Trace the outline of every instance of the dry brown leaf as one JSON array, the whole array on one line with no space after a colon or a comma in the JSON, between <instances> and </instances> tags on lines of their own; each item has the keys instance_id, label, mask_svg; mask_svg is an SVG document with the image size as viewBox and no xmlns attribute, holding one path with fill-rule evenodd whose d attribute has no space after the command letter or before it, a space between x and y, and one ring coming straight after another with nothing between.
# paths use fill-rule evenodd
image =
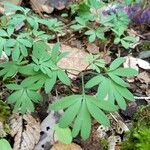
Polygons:
<instances>
[{"instance_id":1,"label":"dry brown leaf","mask_svg":"<svg viewBox=\"0 0 150 150\"><path fill-rule=\"evenodd\" d=\"M92 43L88 43L87 46L87 51L93 54L99 54L99 47Z\"/></svg>"},{"instance_id":2,"label":"dry brown leaf","mask_svg":"<svg viewBox=\"0 0 150 150\"><path fill-rule=\"evenodd\" d=\"M36 12L41 12L52 13L55 8L59 10L61 10L68 6L73 0L30 0L31 5L33 10L38 11Z\"/></svg>"},{"instance_id":3,"label":"dry brown leaf","mask_svg":"<svg viewBox=\"0 0 150 150\"><path fill-rule=\"evenodd\" d=\"M150 74L148 72L144 71L145 72L141 72L137 77L140 81L142 84L143 82L146 83L148 85L150 82Z\"/></svg>"},{"instance_id":4,"label":"dry brown leaf","mask_svg":"<svg viewBox=\"0 0 150 150\"><path fill-rule=\"evenodd\" d=\"M34 117L29 114L25 115L12 114L12 116L10 118L10 127L12 128L11 133L10 133L13 138L14 136L14 144L13 149L16 150L33 150L35 146L38 142L40 137L40 124Z\"/></svg>"},{"instance_id":5,"label":"dry brown leaf","mask_svg":"<svg viewBox=\"0 0 150 150\"><path fill-rule=\"evenodd\" d=\"M69 46L62 44L61 47L61 52L69 52L69 55L64 58L60 61L59 60L58 66L62 68L66 69L70 72L69 77L72 78L76 76L72 75L73 74L78 75L79 73L80 72L84 70L85 70L88 65L88 63L84 60L86 60L85 58L87 57L88 53L87 53L82 49L73 48ZM53 45L53 44L49 44L51 48ZM77 70L79 71L76 71Z\"/></svg>"},{"instance_id":6,"label":"dry brown leaf","mask_svg":"<svg viewBox=\"0 0 150 150\"><path fill-rule=\"evenodd\" d=\"M49 150L82 150L82 148L78 145L74 143L66 145L67 144L58 143L57 144L53 144L55 145Z\"/></svg>"}]
</instances>

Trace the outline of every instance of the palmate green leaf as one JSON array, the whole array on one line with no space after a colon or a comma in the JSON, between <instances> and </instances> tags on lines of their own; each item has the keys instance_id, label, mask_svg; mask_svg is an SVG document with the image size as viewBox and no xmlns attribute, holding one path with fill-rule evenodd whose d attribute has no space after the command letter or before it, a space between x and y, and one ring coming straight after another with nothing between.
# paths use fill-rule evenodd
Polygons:
<instances>
[{"instance_id":1,"label":"palmate green leaf","mask_svg":"<svg viewBox=\"0 0 150 150\"><path fill-rule=\"evenodd\" d=\"M102 83L103 77L102 75L98 75L96 76L91 79L85 84L85 88L93 88L91 87L98 85L101 81Z\"/></svg>"},{"instance_id":2,"label":"palmate green leaf","mask_svg":"<svg viewBox=\"0 0 150 150\"><path fill-rule=\"evenodd\" d=\"M127 83L119 77L116 75L112 73L108 73L108 74L113 81L120 85L124 87L129 87L129 84Z\"/></svg>"},{"instance_id":3,"label":"palmate green leaf","mask_svg":"<svg viewBox=\"0 0 150 150\"><path fill-rule=\"evenodd\" d=\"M61 118L60 117L59 123L60 127L64 128L71 124L74 119L78 113L81 105L81 100L78 100L66 110Z\"/></svg>"},{"instance_id":4,"label":"palmate green leaf","mask_svg":"<svg viewBox=\"0 0 150 150\"><path fill-rule=\"evenodd\" d=\"M110 71L117 69L125 60L126 59L122 57L118 57L120 58L115 59L111 64L109 68L109 72Z\"/></svg>"},{"instance_id":5,"label":"palmate green leaf","mask_svg":"<svg viewBox=\"0 0 150 150\"><path fill-rule=\"evenodd\" d=\"M51 109L55 111L56 111L67 108L68 107L72 105L78 101L79 101L83 98L82 97L81 95L72 95L70 96L64 97L56 101L49 106L49 109Z\"/></svg>"},{"instance_id":6,"label":"palmate green leaf","mask_svg":"<svg viewBox=\"0 0 150 150\"><path fill-rule=\"evenodd\" d=\"M37 89L35 90L33 90L25 88L21 85L19 86L23 87L18 89L17 90L10 95L7 99L8 103L12 104L16 104L14 106L14 110L12 111L16 112L20 111L20 112L24 114L24 113L29 112L34 112L34 107L33 102L37 102L35 103L41 102L39 101L43 98L42 97L38 92L37 94ZM13 85L9 85L10 88L13 89L12 86ZM15 85L15 90L16 88L16 87L18 88L17 85Z\"/></svg>"},{"instance_id":7,"label":"palmate green leaf","mask_svg":"<svg viewBox=\"0 0 150 150\"><path fill-rule=\"evenodd\" d=\"M58 70L57 73L57 75L60 81L63 83L67 85L70 85L71 83L70 79L69 78L65 72L66 71L60 70Z\"/></svg>"},{"instance_id":8,"label":"palmate green leaf","mask_svg":"<svg viewBox=\"0 0 150 150\"><path fill-rule=\"evenodd\" d=\"M60 124L56 124L54 128L54 129L56 136L60 142L64 143L65 144L70 144L72 141L72 136L71 131L69 127L65 128L62 128L58 125Z\"/></svg>"},{"instance_id":9,"label":"palmate green leaf","mask_svg":"<svg viewBox=\"0 0 150 150\"><path fill-rule=\"evenodd\" d=\"M95 105L93 105L95 104L90 101L88 99L86 102L88 110L92 116L94 118L101 124L105 126L108 126L110 123L108 117L103 113L104 112L100 110L99 107L98 107Z\"/></svg>"},{"instance_id":10,"label":"palmate green leaf","mask_svg":"<svg viewBox=\"0 0 150 150\"><path fill-rule=\"evenodd\" d=\"M134 70L136 69L128 68L119 68L111 72L114 74L119 76L128 77L132 77L138 75L138 71Z\"/></svg>"},{"instance_id":11,"label":"palmate green leaf","mask_svg":"<svg viewBox=\"0 0 150 150\"><path fill-rule=\"evenodd\" d=\"M3 76L3 80L4 80L9 77L12 77L17 74L17 73L19 69L19 67L18 62L12 61L8 61L10 62L5 62L0 64L0 76Z\"/></svg>"}]
</instances>

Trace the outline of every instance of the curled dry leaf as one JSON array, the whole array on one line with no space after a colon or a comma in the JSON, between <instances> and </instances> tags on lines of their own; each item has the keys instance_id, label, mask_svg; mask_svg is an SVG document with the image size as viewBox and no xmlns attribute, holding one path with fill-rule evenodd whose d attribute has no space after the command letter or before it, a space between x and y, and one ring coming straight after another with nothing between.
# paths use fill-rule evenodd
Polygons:
<instances>
[{"instance_id":1,"label":"curled dry leaf","mask_svg":"<svg viewBox=\"0 0 150 150\"><path fill-rule=\"evenodd\" d=\"M14 137L14 144L13 149L16 150L33 150L35 146L38 142L40 137L40 125L39 121L37 121L34 117L29 114L21 116L22 115L16 114L12 114L12 116L10 118L10 125L12 129L10 134L11 134L12 137Z\"/></svg>"},{"instance_id":2,"label":"curled dry leaf","mask_svg":"<svg viewBox=\"0 0 150 150\"><path fill-rule=\"evenodd\" d=\"M67 144L58 143L54 144L54 146L49 150L82 150L82 148L78 145L74 143L69 144L65 145Z\"/></svg>"}]
</instances>

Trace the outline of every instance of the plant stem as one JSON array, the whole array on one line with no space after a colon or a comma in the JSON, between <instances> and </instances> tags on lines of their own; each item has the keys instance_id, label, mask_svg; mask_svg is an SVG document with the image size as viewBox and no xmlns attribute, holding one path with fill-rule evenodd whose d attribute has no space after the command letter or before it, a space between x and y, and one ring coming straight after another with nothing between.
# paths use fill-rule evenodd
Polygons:
<instances>
[{"instance_id":1,"label":"plant stem","mask_svg":"<svg viewBox=\"0 0 150 150\"><path fill-rule=\"evenodd\" d=\"M82 83L82 94L85 95L84 82L84 75L82 71L81 75Z\"/></svg>"}]
</instances>

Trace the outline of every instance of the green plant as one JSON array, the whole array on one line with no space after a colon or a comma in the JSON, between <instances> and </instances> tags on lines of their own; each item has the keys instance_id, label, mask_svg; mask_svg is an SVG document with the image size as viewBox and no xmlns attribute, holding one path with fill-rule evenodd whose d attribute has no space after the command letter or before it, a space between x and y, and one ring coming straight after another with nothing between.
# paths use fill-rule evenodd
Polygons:
<instances>
[{"instance_id":1,"label":"green plant","mask_svg":"<svg viewBox=\"0 0 150 150\"><path fill-rule=\"evenodd\" d=\"M97 120L100 124L107 126L109 125L109 120L104 112L112 112L117 110L116 104L115 101L116 101L118 105L121 109L125 109L126 108L126 104L125 99L132 101L134 100L134 98L131 92L127 89L130 86L125 81L120 78L120 76L126 77L130 77L138 74L137 73L134 69L128 68L123 68L119 66L126 60L123 58L118 58L112 62L110 66L108 67L107 68L103 61L99 61L97 57L96 56L96 60L94 57L92 64L91 62L91 66L95 65L96 66L96 70L99 69L96 76L95 76L91 79L84 85L83 74L82 77L82 86L83 90L81 95L73 95L65 97L62 98L50 105L50 109L57 111L62 109L66 111L65 112L59 121L59 126L63 128L65 128L71 125L73 129L72 132L73 137L76 137L79 133L80 131L81 136L83 139L87 139L89 137L91 129L91 119L92 117ZM97 85L98 85L97 93L94 95L87 95L85 91L85 88L91 88Z\"/></svg>"},{"instance_id":2,"label":"green plant","mask_svg":"<svg viewBox=\"0 0 150 150\"><path fill-rule=\"evenodd\" d=\"M149 150L150 144L150 125L149 127L150 123L149 124L150 120L150 105L146 106L139 107L139 108L134 116L133 125L133 126L130 131L127 135L126 140L122 144L122 150Z\"/></svg>"},{"instance_id":3,"label":"green plant","mask_svg":"<svg viewBox=\"0 0 150 150\"><path fill-rule=\"evenodd\" d=\"M77 15L77 17L75 17L75 23L72 25L71 26L72 29L77 30L82 30L84 34L88 36L89 42L93 42L97 39L99 39L103 41L106 41L107 40L106 35L109 30L109 32L111 31L114 36L114 43L117 44L121 43L122 46L127 49L132 48L133 48L133 45L136 40L136 37L129 35L128 35L126 31L130 22L130 20L128 16L125 11L119 10L121 11L117 10L116 12L111 12L106 15L105 15L98 9L101 9L101 7L110 5L99 0L86 0L77 5L73 5L72 8L73 9L72 11L73 13L78 12ZM126 1L125 4L128 5L132 3L131 1L129 2Z\"/></svg>"},{"instance_id":4,"label":"green plant","mask_svg":"<svg viewBox=\"0 0 150 150\"><path fill-rule=\"evenodd\" d=\"M0 146L2 150L12 150L12 149L9 143L6 139L0 139Z\"/></svg>"},{"instance_id":5,"label":"green plant","mask_svg":"<svg viewBox=\"0 0 150 150\"><path fill-rule=\"evenodd\" d=\"M4 51L9 57L9 61L0 64L0 75L3 79L3 82L10 91L11 93L7 99L7 102L15 106L13 112L29 113L35 111L34 103L38 103L42 100L41 91L49 94L59 79L64 84L70 87L71 82L67 74L67 68L60 68L58 64L60 60L69 54L60 52L61 47L59 43L54 44L52 48L49 46L48 41L54 34L63 32L62 23L56 19L41 19L35 16L30 15L30 10L7 3L6 6L11 6L11 11L17 11L16 14L10 14L9 18L2 17L0 21L1 22L0 31L1 44L0 51ZM91 69L90 73L95 76L85 84L83 71L81 74L82 82L82 93L74 94L64 97L50 105L49 108L56 111L63 109L65 111L58 124L54 130L57 132L57 136L62 142L69 143L71 142L69 126L72 128L71 136L76 137L80 133L82 138L86 139L89 137L92 126L92 117L98 122L106 126L109 125L109 120L106 113L117 111L118 108L125 109L126 107L125 99L132 101L134 100L132 93L128 90L129 84L124 81L121 77L130 77L138 74L136 71L130 68L126 68L120 67L125 60L124 58L118 58L112 62L110 66L107 66L104 60L97 56L90 55L88 59ZM115 29L113 23L109 26L105 24L101 26L96 26L94 29L90 27L90 23L93 22L93 18L86 15L84 16L84 11L88 12L86 8L93 7L97 9L104 4L96 0L89 0L88 3L82 3L81 8L85 5L83 11L79 11L81 16L75 18L78 24L73 26L85 30L85 34L89 36L89 39L92 43L97 37L105 41L105 32L111 29ZM87 94L88 89L92 87L97 86L96 94L94 95ZM19 34L16 28L16 22L20 23L23 22L24 24ZM41 25L44 27L43 31L39 30ZM65 140L64 138L65 132L68 136Z\"/></svg>"}]
</instances>

